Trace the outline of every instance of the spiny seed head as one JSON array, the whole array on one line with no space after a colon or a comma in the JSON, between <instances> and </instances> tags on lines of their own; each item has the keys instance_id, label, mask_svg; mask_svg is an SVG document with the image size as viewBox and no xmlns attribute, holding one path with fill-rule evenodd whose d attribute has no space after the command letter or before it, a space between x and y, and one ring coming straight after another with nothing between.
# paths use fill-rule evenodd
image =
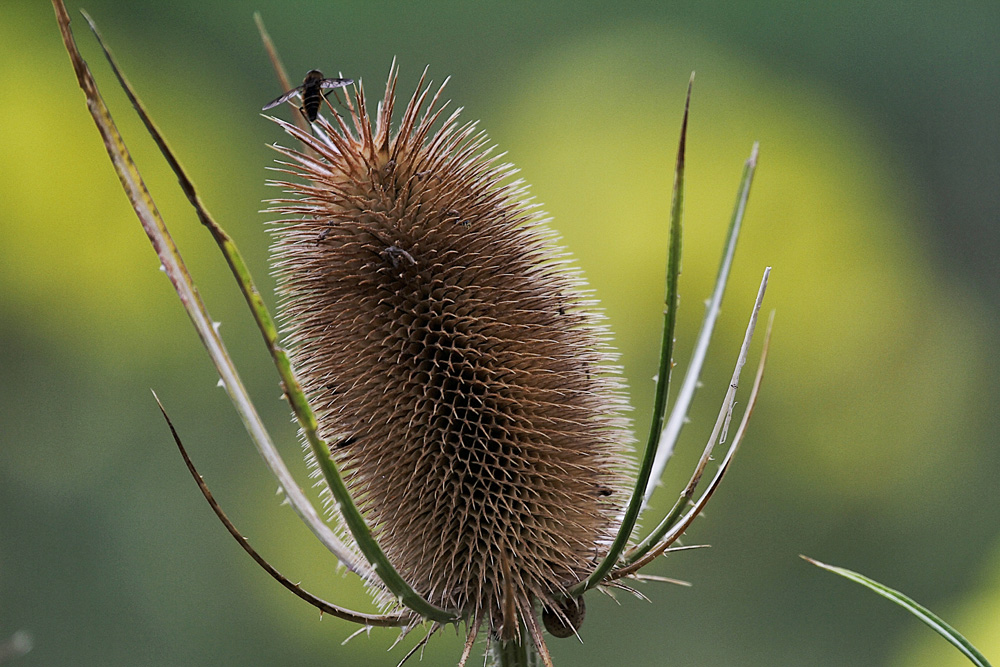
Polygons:
<instances>
[{"instance_id":1,"label":"spiny seed head","mask_svg":"<svg viewBox=\"0 0 1000 667\"><path fill-rule=\"evenodd\" d=\"M494 635L510 639L537 602L555 610L567 588L585 578L608 549L627 496L630 444L623 385L598 314L583 289L583 282L508 165L499 163L474 123L459 124L457 111L444 119L439 90L431 98L422 78L396 130L391 130L396 79L394 66L372 128L360 86L347 101L348 113L315 123L316 137L282 124L308 151L278 150L290 160L280 169L302 180L279 183L292 196L272 202L283 219L276 223L274 258L287 341L300 378L318 418L320 436L327 441L352 494L390 561L415 590L436 606L460 612L470 623L488 622Z\"/></svg>"}]
</instances>

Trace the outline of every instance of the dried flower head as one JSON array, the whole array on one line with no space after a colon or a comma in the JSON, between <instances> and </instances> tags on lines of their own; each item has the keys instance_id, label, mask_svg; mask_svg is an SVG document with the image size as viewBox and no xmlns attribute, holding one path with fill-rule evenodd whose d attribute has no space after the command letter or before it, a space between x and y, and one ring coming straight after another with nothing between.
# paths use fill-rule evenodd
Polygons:
<instances>
[{"instance_id":1,"label":"dried flower head","mask_svg":"<svg viewBox=\"0 0 1000 667\"><path fill-rule=\"evenodd\" d=\"M599 316L581 278L508 165L499 162L474 122L460 124L457 111L444 119L439 89L432 97L422 78L394 133L391 128L396 80L394 67L372 127L360 85L348 103L348 116L315 123L316 137L283 123L309 150L278 149L290 159L283 168L303 180L279 183L294 197L276 200L275 265L290 352L325 439L352 494L390 561L417 592L437 607L458 611L472 626L487 623L493 636L511 640L539 602L552 618L567 590L590 574L614 537L629 489L627 451L632 440L623 412L626 407L623 383Z\"/></svg>"}]
</instances>

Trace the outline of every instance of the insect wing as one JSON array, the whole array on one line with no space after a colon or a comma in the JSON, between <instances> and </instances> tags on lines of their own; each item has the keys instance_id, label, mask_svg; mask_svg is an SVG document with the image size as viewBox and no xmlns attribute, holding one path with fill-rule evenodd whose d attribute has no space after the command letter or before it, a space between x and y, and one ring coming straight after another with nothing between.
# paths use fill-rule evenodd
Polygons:
<instances>
[{"instance_id":1,"label":"insect wing","mask_svg":"<svg viewBox=\"0 0 1000 667\"><path fill-rule=\"evenodd\" d=\"M262 110L268 110L288 100L294 96L301 94L301 87L297 87L280 96L263 107Z\"/></svg>"},{"instance_id":2,"label":"insect wing","mask_svg":"<svg viewBox=\"0 0 1000 667\"><path fill-rule=\"evenodd\" d=\"M343 78L326 78L319 82L319 87L325 89L330 89L342 87L352 84L354 80Z\"/></svg>"}]
</instances>

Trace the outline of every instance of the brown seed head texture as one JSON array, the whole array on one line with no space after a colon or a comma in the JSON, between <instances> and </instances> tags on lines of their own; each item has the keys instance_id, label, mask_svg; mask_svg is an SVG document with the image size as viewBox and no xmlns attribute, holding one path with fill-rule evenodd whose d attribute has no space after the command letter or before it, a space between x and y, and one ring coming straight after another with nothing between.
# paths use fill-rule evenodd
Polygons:
<instances>
[{"instance_id":1,"label":"brown seed head texture","mask_svg":"<svg viewBox=\"0 0 1000 667\"><path fill-rule=\"evenodd\" d=\"M439 90L432 97L422 78L394 133L390 130L397 78L394 66L372 128L360 86L347 101L348 113L315 123L316 137L282 124L308 151L277 148L288 159L280 169L305 181L279 183L291 196L272 203L283 219L275 224L274 262L288 346L327 443L358 505L390 561L417 592L439 607L459 611L471 623L488 622L495 636L512 637L525 610L556 602L565 590L589 574L610 545L627 495L630 445L624 385L607 342L608 335L576 269L572 267L509 164L500 164L474 123L459 124L457 111L444 119Z\"/></svg>"}]
</instances>

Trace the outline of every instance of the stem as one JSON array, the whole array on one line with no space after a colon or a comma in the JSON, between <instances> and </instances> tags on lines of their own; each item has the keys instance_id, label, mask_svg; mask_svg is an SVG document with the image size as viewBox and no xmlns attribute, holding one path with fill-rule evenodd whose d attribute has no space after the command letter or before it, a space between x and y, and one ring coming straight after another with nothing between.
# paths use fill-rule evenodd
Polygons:
<instances>
[{"instance_id":1,"label":"stem","mask_svg":"<svg viewBox=\"0 0 1000 667\"><path fill-rule=\"evenodd\" d=\"M488 651L489 663L490 667L541 667L542 663L532 643L528 638L527 633L522 627L522 641L514 640L505 642L501 640L491 640Z\"/></svg>"}]
</instances>

